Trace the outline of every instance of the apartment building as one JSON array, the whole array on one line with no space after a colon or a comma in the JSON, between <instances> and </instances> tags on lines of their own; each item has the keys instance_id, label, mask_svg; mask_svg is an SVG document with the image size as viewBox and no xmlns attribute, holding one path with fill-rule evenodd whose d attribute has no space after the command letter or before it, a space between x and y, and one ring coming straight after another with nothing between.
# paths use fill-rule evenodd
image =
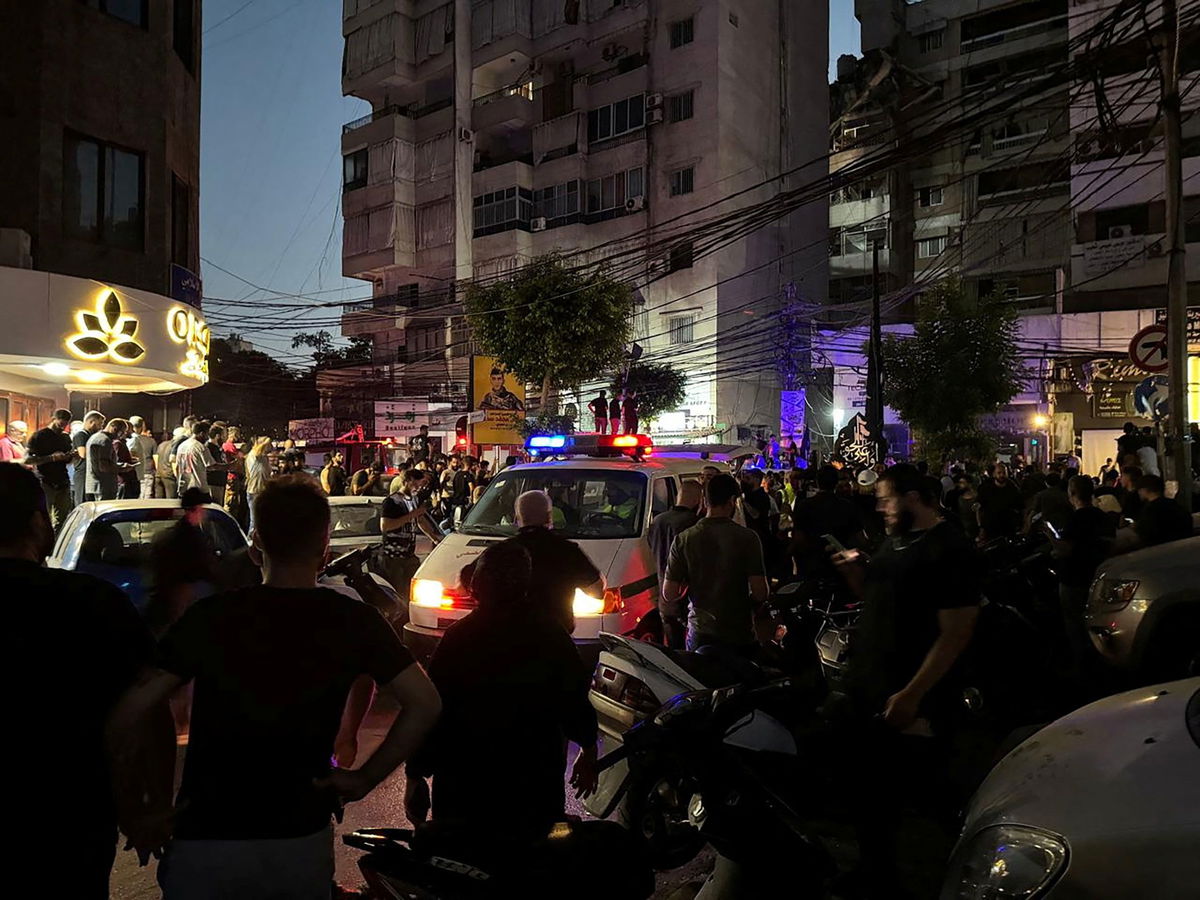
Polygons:
<instances>
[{"instance_id":1,"label":"apartment building","mask_svg":"<svg viewBox=\"0 0 1200 900\"><path fill-rule=\"evenodd\" d=\"M468 279L495 278L539 255L554 251L596 259L653 243L665 223L706 219L770 197L823 172L828 116L826 73L827 4L767 4L738 0L345 0L343 92L370 102L371 111L344 127L343 274L371 282L372 298L344 308L342 334L372 336L375 363L362 374L379 396L427 396L455 403L464 401L471 339L455 304L455 287ZM738 428L779 424L779 367L766 340L787 284L813 304L825 301L825 203L813 203L709 254L682 236L633 273L638 289L637 337L647 359L673 363L690 375L686 402L660 425L680 435L736 435Z\"/></svg>"},{"instance_id":2,"label":"apartment building","mask_svg":"<svg viewBox=\"0 0 1200 900\"><path fill-rule=\"evenodd\" d=\"M120 0L42 0L0 5L0 33L6 36L0 69L0 307L6 326L0 337L0 418L25 419L31 426L45 424L54 407L99 408L110 416L140 413L158 429L178 423L187 390L206 381L207 330L200 312L199 264L200 0L149 3ZM117 318L102 328L96 304L112 301ZM93 331L81 345L70 338L80 330Z\"/></svg>"},{"instance_id":3,"label":"apartment building","mask_svg":"<svg viewBox=\"0 0 1200 900\"><path fill-rule=\"evenodd\" d=\"M1117 0L986 0L966 4L950 0L856 0L864 57L842 59L831 92L831 171L836 171L905 136L906 124L925 115L952 121L973 109L982 90L1027 85L1039 74L1074 61L1078 69L976 130L942 145L914 148L911 157L874 180L838 184L830 205L830 297L833 304L860 302L870 296L873 243L879 245L880 288L886 295L952 273L978 294L1001 293L1019 308L1031 388L1017 400L1017 408L1058 416L1056 452L1109 444L1111 427L1137 415L1131 394L1144 373L1118 363L1136 329L1157 319L1166 302L1166 260L1161 251L1165 214L1162 136L1158 120L1160 83L1147 31L1160 19L1153 3L1144 18L1130 16L1121 27L1097 35L1094 26L1117 6ZM1191 249L1200 239L1200 163L1200 121L1187 117L1200 103L1200 90L1184 95L1184 214ZM833 352L833 408L847 416L863 404L859 353ZM1200 72L1200 32L1191 21L1181 47L1181 86L1189 91ZM1200 260L1188 254L1189 296L1200 302ZM899 303L890 311L894 321L911 320L912 303ZM1187 0L1179 5L1186 22L1200 4ZM1084 53L1103 47L1097 61L1084 63Z\"/></svg>"}]
</instances>

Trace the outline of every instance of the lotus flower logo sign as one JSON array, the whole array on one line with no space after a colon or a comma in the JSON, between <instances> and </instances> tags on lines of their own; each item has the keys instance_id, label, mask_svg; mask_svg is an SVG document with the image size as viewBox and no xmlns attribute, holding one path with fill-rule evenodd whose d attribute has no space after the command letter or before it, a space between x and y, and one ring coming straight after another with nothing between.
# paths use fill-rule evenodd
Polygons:
<instances>
[{"instance_id":1,"label":"lotus flower logo sign","mask_svg":"<svg viewBox=\"0 0 1200 900\"><path fill-rule=\"evenodd\" d=\"M123 312L120 300L115 291L107 290L97 299L95 311L78 310L75 315L77 332L66 339L66 348L76 357L90 361L108 360L123 364L136 363L146 352L144 347L136 338L138 323L136 318Z\"/></svg>"}]
</instances>

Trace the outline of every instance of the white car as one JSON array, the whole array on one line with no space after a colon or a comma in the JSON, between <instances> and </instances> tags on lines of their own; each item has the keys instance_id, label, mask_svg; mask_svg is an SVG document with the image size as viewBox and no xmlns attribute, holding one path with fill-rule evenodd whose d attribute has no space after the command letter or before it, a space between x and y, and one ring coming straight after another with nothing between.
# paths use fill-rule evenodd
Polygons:
<instances>
[{"instance_id":1,"label":"white car","mask_svg":"<svg viewBox=\"0 0 1200 900\"><path fill-rule=\"evenodd\" d=\"M996 765L974 796L941 893L942 900L1030 900L1034 898L1108 900L1131 898L1182 900L1200 897L1200 678L1190 678L1112 696L1079 709L1035 733Z\"/></svg>"},{"instance_id":2,"label":"white car","mask_svg":"<svg viewBox=\"0 0 1200 900\"><path fill-rule=\"evenodd\" d=\"M404 641L419 659L428 659L447 626L471 613L475 601L458 587L459 572L489 545L516 534L514 500L526 490L548 491L554 506L554 531L575 541L601 573L607 587L602 598L576 593L574 641L586 654L598 655L600 632L627 634L657 627L658 575L646 534L653 516L672 508L683 480L698 477L705 466L728 467L699 452L674 454L644 453L650 439L637 434L611 437L582 436L574 446L549 445L549 454L569 456L509 467L498 473L455 531L438 544L417 570L411 585L409 621L404 630ZM623 453L625 447L635 448L637 452Z\"/></svg>"},{"instance_id":3,"label":"white car","mask_svg":"<svg viewBox=\"0 0 1200 900\"><path fill-rule=\"evenodd\" d=\"M143 580L152 541L183 517L184 512L177 499L90 501L79 505L71 512L58 535L53 552L46 562L49 567L82 572L112 583L125 592L140 611L144 610L147 599ZM205 505L201 527L219 559L247 547L247 540L236 521L220 506Z\"/></svg>"}]
</instances>

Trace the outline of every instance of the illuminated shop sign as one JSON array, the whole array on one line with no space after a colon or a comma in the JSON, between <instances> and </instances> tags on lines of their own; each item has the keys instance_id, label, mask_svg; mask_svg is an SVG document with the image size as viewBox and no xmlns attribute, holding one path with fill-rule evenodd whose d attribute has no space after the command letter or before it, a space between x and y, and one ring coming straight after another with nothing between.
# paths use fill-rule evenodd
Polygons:
<instances>
[{"instance_id":1,"label":"illuminated shop sign","mask_svg":"<svg viewBox=\"0 0 1200 900\"><path fill-rule=\"evenodd\" d=\"M205 383L209 381L208 358L210 343L210 331L205 321L197 316L194 311L180 306L175 306L167 313L167 331L172 341L185 346L185 357L179 366L180 373Z\"/></svg>"},{"instance_id":2,"label":"illuminated shop sign","mask_svg":"<svg viewBox=\"0 0 1200 900\"><path fill-rule=\"evenodd\" d=\"M106 289L97 299L94 310L77 310L74 317L77 331L66 339L66 347L69 353L80 359L94 362L105 360L122 364L133 364L142 358L146 352L145 348L136 338L139 325L137 318L124 312L119 297L110 289Z\"/></svg>"}]
</instances>

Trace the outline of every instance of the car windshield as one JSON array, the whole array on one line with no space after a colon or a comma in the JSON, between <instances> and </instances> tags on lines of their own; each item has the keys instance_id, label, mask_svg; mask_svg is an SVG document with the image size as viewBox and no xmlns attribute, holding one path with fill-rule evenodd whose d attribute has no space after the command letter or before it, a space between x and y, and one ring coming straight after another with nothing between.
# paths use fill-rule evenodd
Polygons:
<instances>
[{"instance_id":1,"label":"car windshield","mask_svg":"<svg viewBox=\"0 0 1200 900\"><path fill-rule=\"evenodd\" d=\"M548 467L530 467L502 472L491 481L481 499L469 511L460 529L463 533L479 535L508 535L516 533L514 507L516 498L525 491L537 490L549 492L553 505L553 528L559 533L569 538L596 539L636 537L641 534L647 481L643 474L632 471L572 469Z\"/></svg>"},{"instance_id":2,"label":"car windshield","mask_svg":"<svg viewBox=\"0 0 1200 900\"><path fill-rule=\"evenodd\" d=\"M80 553L80 562L131 567L139 567L148 562L150 546L156 538L170 530L183 516L183 509L126 509L103 515L89 526L84 537ZM246 546L246 541L235 521L226 513L213 509L205 509L200 528L217 556L221 557Z\"/></svg>"},{"instance_id":3,"label":"car windshield","mask_svg":"<svg viewBox=\"0 0 1200 900\"><path fill-rule=\"evenodd\" d=\"M331 504L331 538L374 536L380 535L380 504L360 503L356 504Z\"/></svg>"}]
</instances>

